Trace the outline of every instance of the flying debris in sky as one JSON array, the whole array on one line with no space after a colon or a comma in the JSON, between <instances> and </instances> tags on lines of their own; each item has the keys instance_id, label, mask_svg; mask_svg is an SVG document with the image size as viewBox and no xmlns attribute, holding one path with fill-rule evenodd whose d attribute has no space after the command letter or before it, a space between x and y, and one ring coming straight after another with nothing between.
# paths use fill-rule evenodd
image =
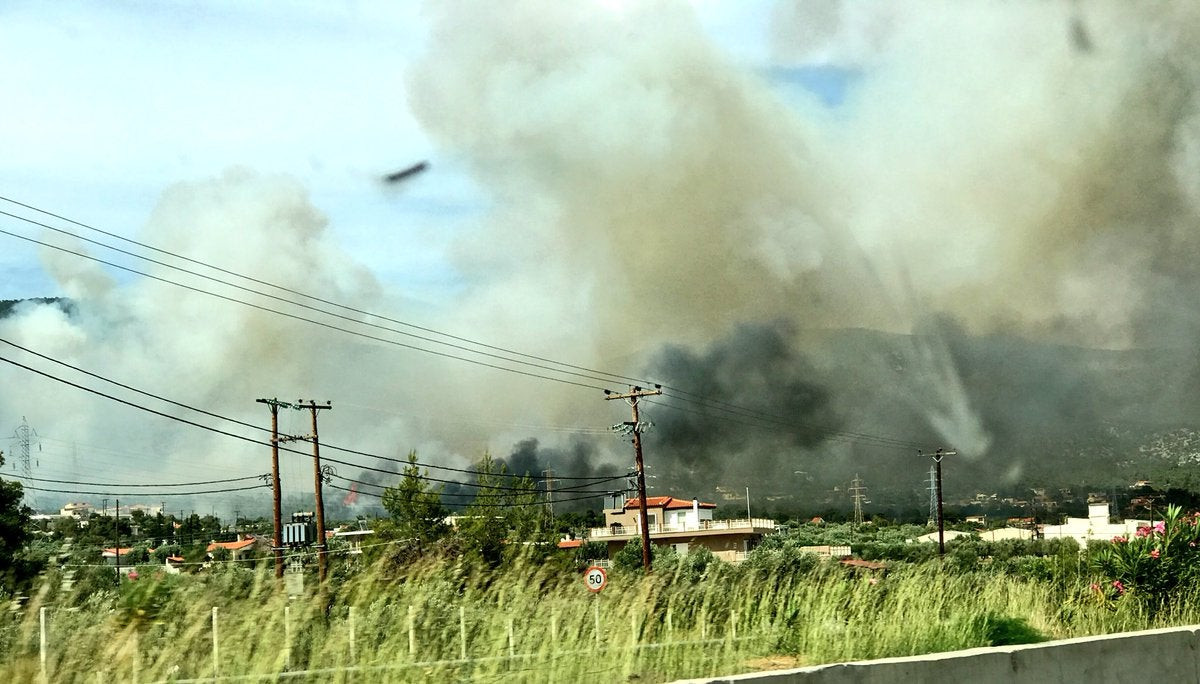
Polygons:
<instances>
[{"instance_id":1,"label":"flying debris in sky","mask_svg":"<svg viewBox=\"0 0 1200 684\"><path fill-rule=\"evenodd\" d=\"M429 165L425 160L398 171L387 174L382 179L388 183L395 183L423 172L428 169Z\"/></svg>"}]
</instances>

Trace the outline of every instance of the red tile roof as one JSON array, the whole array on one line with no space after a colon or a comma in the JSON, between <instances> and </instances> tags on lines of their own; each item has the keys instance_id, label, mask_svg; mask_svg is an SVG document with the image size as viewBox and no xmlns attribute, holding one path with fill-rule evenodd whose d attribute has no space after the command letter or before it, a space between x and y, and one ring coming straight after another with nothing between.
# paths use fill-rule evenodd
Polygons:
<instances>
[{"instance_id":1,"label":"red tile roof","mask_svg":"<svg viewBox=\"0 0 1200 684\"><path fill-rule=\"evenodd\" d=\"M240 541L226 542L214 542L207 546L206 552L211 552L217 549L222 548L227 549L232 551L247 548L255 543L255 537L248 537Z\"/></svg>"},{"instance_id":2,"label":"red tile roof","mask_svg":"<svg viewBox=\"0 0 1200 684\"><path fill-rule=\"evenodd\" d=\"M571 540L562 540L558 542L557 547L567 549L572 548L580 548L583 544L583 540L579 539L573 539Z\"/></svg>"},{"instance_id":3,"label":"red tile roof","mask_svg":"<svg viewBox=\"0 0 1200 684\"><path fill-rule=\"evenodd\" d=\"M102 555L116 556L118 551L114 548L106 548L102 550ZM122 556L126 555L134 549L131 547L120 547L120 555Z\"/></svg>"},{"instance_id":4,"label":"red tile roof","mask_svg":"<svg viewBox=\"0 0 1200 684\"><path fill-rule=\"evenodd\" d=\"M646 504L648 508L658 508L671 509L692 508L692 499L681 499L670 496L658 496L656 497L647 497ZM635 498L626 501L625 505L625 509L640 508L640 499ZM699 502L698 505L701 508L717 508L716 504L711 503Z\"/></svg>"}]
</instances>

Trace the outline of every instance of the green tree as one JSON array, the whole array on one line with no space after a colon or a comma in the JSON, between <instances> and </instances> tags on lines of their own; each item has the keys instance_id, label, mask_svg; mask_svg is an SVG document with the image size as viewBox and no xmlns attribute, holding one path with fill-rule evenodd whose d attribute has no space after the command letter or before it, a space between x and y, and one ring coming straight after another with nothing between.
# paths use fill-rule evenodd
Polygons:
<instances>
[{"instance_id":1,"label":"green tree","mask_svg":"<svg viewBox=\"0 0 1200 684\"><path fill-rule=\"evenodd\" d=\"M22 579L24 564L17 562L19 554L31 538L30 525L32 510L23 504L23 487L19 482L0 480L0 571L6 585L11 586ZM0 452L0 467L5 462Z\"/></svg>"},{"instance_id":2,"label":"green tree","mask_svg":"<svg viewBox=\"0 0 1200 684\"><path fill-rule=\"evenodd\" d=\"M503 514L505 501L507 497L504 489L507 471L503 463L498 464L486 451L476 467L477 474L475 498L459 522L458 531L468 556L492 566L497 566L502 562L508 529L508 524Z\"/></svg>"},{"instance_id":3,"label":"green tree","mask_svg":"<svg viewBox=\"0 0 1200 684\"><path fill-rule=\"evenodd\" d=\"M398 485L385 490L382 497L382 504L390 516L391 531L397 538L411 540L418 544L424 545L444 537L449 530L445 522L447 512L441 502L441 487L435 487L422 478L429 476L426 470L423 476L416 462L416 451L410 451L407 464L402 471L403 477Z\"/></svg>"}]
</instances>

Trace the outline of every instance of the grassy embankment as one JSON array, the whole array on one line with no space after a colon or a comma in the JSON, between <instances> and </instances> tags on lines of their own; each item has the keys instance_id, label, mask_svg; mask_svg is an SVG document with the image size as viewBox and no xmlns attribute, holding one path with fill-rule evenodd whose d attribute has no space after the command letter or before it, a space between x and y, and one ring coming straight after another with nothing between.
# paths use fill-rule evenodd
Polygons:
<instances>
[{"instance_id":1,"label":"grassy embankment","mask_svg":"<svg viewBox=\"0 0 1200 684\"><path fill-rule=\"evenodd\" d=\"M1088 592L1086 578L1035 579L984 571L957 572L937 561L897 565L877 583L832 564L759 568L710 564L703 573L685 562L665 563L652 576L613 571L608 588L598 598L587 593L579 576L567 563L519 562L493 572L440 561L400 569L384 565L355 573L338 572L323 599L286 600L268 569L229 568L206 574L156 577L152 567L117 592L85 581L70 592L61 592L53 573L21 611L4 616L0 636L0 681L38 681L39 607L48 606L48 669L51 682L144 681L213 677L212 607L218 607L219 675L273 675L286 671L362 666L360 671L324 671L306 679L325 682L486 680L531 681L665 680L759 669L766 663L807 664L935 652L1036 637L1059 638L1198 622L1200 601L1185 601L1151 619L1132 602L1101 603Z\"/></svg>"}]
</instances>

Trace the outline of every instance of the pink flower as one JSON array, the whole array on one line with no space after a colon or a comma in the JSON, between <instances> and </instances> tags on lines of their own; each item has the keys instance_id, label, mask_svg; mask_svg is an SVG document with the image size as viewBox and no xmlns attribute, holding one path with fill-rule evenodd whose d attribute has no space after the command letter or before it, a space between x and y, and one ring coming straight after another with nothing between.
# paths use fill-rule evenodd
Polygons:
<instances>
[{"instance_id":1,"label":"pink flower","mask_svg":"<svg viewBox=\"0 0 1200 684\"><path fill-rule=\"evenodd\" d=\"M1189 541L1188 546L1193 548L1196 546L1196 542L1194 541Z\"/></svg>"},{"instance_id":2,"label":"pink flower","mask_svg":"<svg viewBox=\"0 0 1200 684\"><path fill-rule=\"evenodd\" d=\"M1112 538L1112 543L1124 543L1128 542L1127 536L1119 535Z\"/></svg>"},{"instance_id":3,"label":"pink flower","mask_svg":"<svg viewBox=\"0 0 1200 684\"><path fill-rule=\"evenodd\" d=\"M1114 580L1112 583L1112 587L1117 590L1118 594L1125 594L1125 588L1123 584L1118 580Z\"/></svg>"},{"instance_id":4,"label":"pink flower","mask_svg":"<svg viewBox=\"0 0 1200 684\"><path fill-rule=\"evenodd\" d=\"M1159 521L1154 524L1154 532L1161 534L1165 533L1165 521Z\"/></svg>"},{"instance_id":5,"label":"pink flower","mask_svg":"<svg viewBox=\"0 0 1200 684\"><path fill-rule=\"evenodd\" d=\"M1160 557L1160 551L1157 549L1153 549L1149 554L1151 558L1155 558L1156 559Z\"/></svg>"},{"instance_id":6,"label":"pink flower","mask_svg":"<svg viewBox=\"0 0 1200 684\"><path fill-rule=\"evenodd\" d=\"M1101 592L1101 588L1099 584L1095 583L1091 583L1090 588L1092 592L1099 593Z\"/></svg>"},{"instance_id":7,"label":"pink flower","mask_svg":"<svg viewBox=\"0 0 1200 684\"><path fill-rule=\"evenodd\" d=\"M1149 536L1151 533L1151 528L1147 527L1139 527L1134 535L1139 538L1143 538Z\"/></svg>"}]
</instances>

